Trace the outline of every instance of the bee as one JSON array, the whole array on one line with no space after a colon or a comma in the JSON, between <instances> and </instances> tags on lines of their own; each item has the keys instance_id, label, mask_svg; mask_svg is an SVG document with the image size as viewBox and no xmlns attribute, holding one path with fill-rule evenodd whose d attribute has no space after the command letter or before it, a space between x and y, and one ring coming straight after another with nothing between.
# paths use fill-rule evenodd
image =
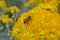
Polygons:
<instances>
[{"instance_id":1,"label":"bee","mask_svg":"<svg viewBox=\"0 0 60 40\"><path fill-rule=\"evenodd\" d=\"M26 23L31 20L31 16L27 16L24 20L23 18L24 21L22 22ZM17 22L19 17L21 16L19 16L16 21Z\"/></svg>"},{"instance_id":2,"label":"bee","mask_svg":"<svg viewBox=\"0 0 60 40\"><path fill-rule=\"evenodd\" d=\"M31 16L27 16L24 20L24 23L26 23L31 20Z\"/></svg>"}]
</instances>

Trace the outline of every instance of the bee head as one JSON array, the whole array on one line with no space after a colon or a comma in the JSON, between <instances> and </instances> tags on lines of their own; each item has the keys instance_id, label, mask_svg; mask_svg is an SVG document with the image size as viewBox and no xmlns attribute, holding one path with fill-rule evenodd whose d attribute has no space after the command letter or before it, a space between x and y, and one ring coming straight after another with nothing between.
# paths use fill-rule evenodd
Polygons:
<instances>
[{"instance_id":1,"label":"bee head","mask_svg":"<svg viewBox=\"0 0 60 40\"><path fill-rule=\"evenodd\" d=\"M24 24L25 23L31 20L31 16L27 16L24 20Z\"/></svg>"}]
</instances>

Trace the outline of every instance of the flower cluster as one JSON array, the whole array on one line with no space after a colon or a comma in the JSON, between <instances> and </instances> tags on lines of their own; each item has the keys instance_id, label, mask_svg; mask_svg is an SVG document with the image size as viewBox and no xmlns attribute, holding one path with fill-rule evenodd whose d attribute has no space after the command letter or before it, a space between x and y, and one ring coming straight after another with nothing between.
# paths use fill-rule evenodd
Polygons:
<instances>
[{"instance_id":1,"label":"flower cluster","mask_svg":"<svg viewBox=\"0 0 60 40\"><path fill-rule=\"evenodd\" d=\"M16 6L11 6L10 9L10 11L12 14L16 12L20 12L20 9Z\"/></svg>"},{"instance_id":2,"label":"flower cluster","mask_svg":"<svg viewBox=\"0 0 60 40\"><path fill-rule=\"evenodd\" d=\"M24 5L27 7L36 5L37 4L41 4L42 2L42 4L46 3L56 5L59 3L60 3L60 1L58 0L28 0Z\"/></svg>"},{"instance_id":3,"label":"flower cluster","mask_svg":"<svg viewBox=\"0 0 60 40\"><path fill-rule=\"evenodd\" d=\"M28 12L23 13L18 19L18 20L12 29L11 36L16 39L19 40L59 40L60 38L60 14L59 14L55 11L49 11L44 8L40 8L42 7L39 5L38 6L33 8L33 9L28 11ZM53 8L51 5L51 10ZM48 6L47 9L49 8ZM44 6L43 4L42 6ZM32 0L32 1L33 1L34 0ZM46 5L45 4L45 6L46 6Z\"/></svg>"},{"instance_id":4,"label":"flower cluster","mask_svg":"<svg viewBox=\"0 0 60 40\"><path fill-rule=\"evenodd\" d=\"M0 17L0 21L2 21L4 23L9 23L7 22L13 23L13 18L8 18L9 15L3 15Z\"/></svg>"}]
</instances>

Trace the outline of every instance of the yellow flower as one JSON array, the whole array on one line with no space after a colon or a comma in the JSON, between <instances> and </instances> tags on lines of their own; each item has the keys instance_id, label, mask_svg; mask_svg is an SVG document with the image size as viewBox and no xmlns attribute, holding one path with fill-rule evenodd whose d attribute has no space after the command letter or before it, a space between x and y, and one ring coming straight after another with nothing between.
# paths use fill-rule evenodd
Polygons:
<instances>
[{"instance_id":1,"label":"yellow flower","mask_svg":"<svg viewBox=\"0 0 60 40\"><path fill-rule=\"evenodd\" d=\"M60 38L60 32L56 31L55 36L59 38Z\"/></svg>"},{"instance_id":2,"label":"yellow flower","mask_svg":"<svg viewBox=\"0 0 60 40\"><path fill-rule=\"evenodd\" d=\"M9 15L4 15L1 17L1 21L4 23L5 23L11 22L12 24L13 20L14 19L6 17Z\"/></svg>"},{"instance_id":3,"label":"yellow flower","mask_svg":"<svg viewBox=\"0 0 60 40\"><path fill-rule=\"evenodd\" d=\"M1 1L0 2L0 7L3 9L1 10L5 10L6 6L6 2L7 1L3 0Z\"/></svg>"},{"instance_id":4,"label":"yellow flower","mask_svg":"<svg viewBox=\"0 0 60 40\"><path fill-rule=\"evenodd\" d=\"M48 3L45 4L44 5L42 4L42 6L40 5L37 6L37 7L34 7L32 10L30 10L28 12L25 12L18 19L15 25L13 26L13 28L12 28L12 32L15 31L16 29L19 29L19 28L22 29L22 32L18 34L16 32L14 32L16 36L13 35L14 38L17 38L18 40L30 40L31 39L31 40L39 40L40 39L40 40L43 40L46 37L46 39L48 39L48 40L55 40L55 38L60 37L56 35L59 35L59 33L56 31L60 29L60 20L59 19L60 19L60 15L55 11L52 12L52 11L47 11L46 9L47 9L51 7L51 9L55 10L54 5L52 6L49 4L49 6L48 6ZM30 37L32 32L33 34L32 38ZM44 9L43 8L41 8L43 5ZM27 28L29 28L28 30ZM26 21L26 24L25 21ZM31 18L29 19L29 18ZM55 34L55 33L57 33ZM59 29L58 29L59 28ZM13 33L12 33L13 34ZM17 37L16 37L17 36ZM24 36L24 37L23 37Z\"/></svg>"},{"instance_id":5,"label":"yellow flower","mask_svg":"<svg viewBox=\"0 0 60 40\"><path fill-rule=\"evenodd\" d=\"M13 20L12 18L2 18L2 22L5 23L11 22L12 24Z\"/></svg>"},{"instance_id":6,"label":"yellow flower","mask_svg":"<svg viewBox=\"0 0 60 40\"><path fill-rule=\"evenodd\" d=\"M12 6L11 8L10 6L10 11L12 14L16 12L20 12L20 9L16 6Z\"/></svg>"},{"instance_id":7,"label":"yellow flower","mask_svg":"<svg viewBox=\"0 0 60 40\"><path fill-rule=\"evenodd\" d=\"M29 0L27 1L25 6L29 6L27 7L32 6L33 6L37 4L43 4L48 3L48 6L50 4L57 5L60 1L60 0L37 0L39 1L35 0Z\"/></svg>"},{"instance_id":8,"label":"yellow flower","mask_svg":"<svg viewBox=\"0 0 60 40\"><path fill-rule=\"evenodd\" d=\"M24 5L25 7L29 7L31 5L29 3L25 3Z\"/></svg>"}]
</instances>

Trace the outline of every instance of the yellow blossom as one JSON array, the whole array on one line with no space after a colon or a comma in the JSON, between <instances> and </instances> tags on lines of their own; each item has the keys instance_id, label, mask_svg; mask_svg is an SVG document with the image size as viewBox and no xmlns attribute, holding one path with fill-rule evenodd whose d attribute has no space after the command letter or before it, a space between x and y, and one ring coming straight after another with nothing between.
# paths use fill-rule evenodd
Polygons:
<instances>
[{"instance_id":1,"label":"yellow blossom","mask_svg":"<svg viewBox=\"0 0 60 40\"><path fill-rule=\"evenodd\" d=\"M2 0L1 2L0 0L0 8L2 8L2 10L5 10L6 6L6 1Z\"/></svg>"},{"instance_id":2,"label":"yellow blossom","mask_svg":"<svg viewBox=\"0 0 60 40\"><path fill-rule=\"evenodd\" d=\"M10 6L10 11L12 14L16 12L20 12L20 9L16 6L12 6L11 8Z\"/></svg>"},{"instance_id":3,"label":"yellow blossom","mask_svg":"<svg viewBox=\"0 0 60 40\"><path fill-rule=\"evenodd\" d=\"M32 6L33 6L37 4L45 4L46 3L56 5L59 3L60 3L60 0L37 0L39 1L35 0L29 0L27 1L25 6L29 6L27 7Z\"/></svg>"},{"instance_id":4,"label":"yellow blossom","mask_svg":"<svg viewBox=\"0 0 60 40\"><path fill-rule=\"evenodd\" d=\"M12 24L13 20L12 18L2 18L2 22L5 23L11 22Z\"/></svg>"},{"instance_id":5,"label":"yellow blossom","mask_svg":"<svg viewBox=\"0 0 60 40\"><path fill-rule=\"evenodd\" d=\"M8 15L4 15L1 17L1 21L4 23L5 23L11 22L12 24L13 20L12 18L8 18Z\"/></svg>"},{"instance_id":6,"label":"yellow blossom","mask_svg":"<svg viewBox=\"0 0 60 40\"><path fill-rule=\"evenodd\" d=\"M25 12L18 19L14 26L13 26L13 28L12 28L12 33L11 34L13 34L13 37L18 39L18 40L43 40L43 39L45 40L45 39L48 39L48 40L56 40L56 38L58 39L58 38L60 38L60 32L57 31L60 30L60 14L59 14L55 11L54 5L51 6L49 3L49 7L47 3L45 4L44 5L42 4L37 6L38 6L33 8L33 9L28 11L28 12ZM18 29L17 32L18 32L19 30L22 30L22 32L18 34L16 32L13 31L16 31L16 29ZM51 7L52 10L54 10L53 12L52 11L45 10ZM42 6L45 8L42 8ZM32 34L32 37L31 37ZM43 5L41 6L41 5ZM19 28L21 28L19 29ZM28 29L28 28L30 28ZM14 33L13 33L14 32ZM14 33L15 33L15 34ZM12 36L12 35L11 35Z\"/></svg>"}]
</instances>

